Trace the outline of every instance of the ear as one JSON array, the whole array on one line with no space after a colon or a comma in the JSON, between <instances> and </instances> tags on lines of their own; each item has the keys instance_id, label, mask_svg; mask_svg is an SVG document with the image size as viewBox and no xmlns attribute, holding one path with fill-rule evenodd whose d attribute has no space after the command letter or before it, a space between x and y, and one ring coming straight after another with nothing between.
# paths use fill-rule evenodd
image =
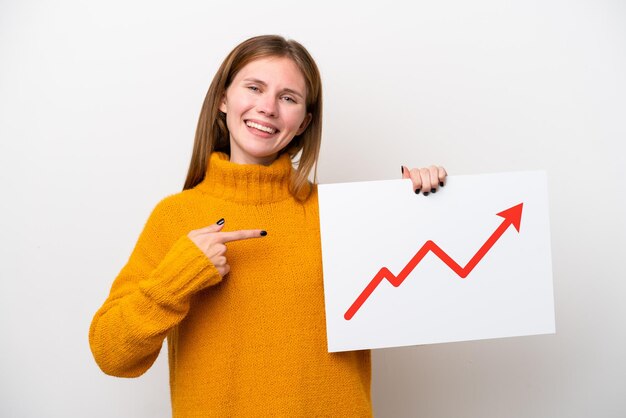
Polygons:
<instances>
[{"instance_id":1,"label":"ear","mask_svg":"<svg viewBox=\"0 0 626 418\"><path fill-rule=\"evenodd\" d=\"M226 100L226 94L224 94L220 103L219 109L222 113L226 114L227 113Z\"/></svg>"},{"instance_id":2,"label":"ear","mask_svg":"<svg viewBox=\"0 0 626 418\"><path fill-rule=\"evenodd\" d=\"M301 134L305 131L312 119L312 115L311 113L307 113L296 134L296 136Z\"/></svg>"}]
</instances>

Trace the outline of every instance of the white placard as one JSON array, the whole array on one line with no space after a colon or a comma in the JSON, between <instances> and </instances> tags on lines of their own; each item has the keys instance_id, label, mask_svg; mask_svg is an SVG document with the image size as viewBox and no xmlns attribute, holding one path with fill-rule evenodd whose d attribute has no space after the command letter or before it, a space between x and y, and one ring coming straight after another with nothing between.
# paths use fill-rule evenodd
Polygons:
<instances>
[{"instance_id":1,"label":"white placard","mask_svg":"<svg viewBox=\"0 0 626 418\"><path fill-rule=\"evenodd\" d=\"M427 196L413 194L411 180L396 180L319 185L319 199L328 347L331 352L551 333L555 332L547 183L545 171L532 171L481 175L449 176L445 187Z\"/></svg>"}]
</instances>

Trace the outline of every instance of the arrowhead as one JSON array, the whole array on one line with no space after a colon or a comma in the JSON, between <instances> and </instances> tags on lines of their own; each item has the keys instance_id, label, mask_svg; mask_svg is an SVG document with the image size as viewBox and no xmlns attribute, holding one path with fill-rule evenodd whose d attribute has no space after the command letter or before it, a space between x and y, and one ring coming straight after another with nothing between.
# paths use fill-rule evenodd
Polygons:
<instances>
[{"instance_id":1,"label":"arrowhead","mask_svg":"<svg viewBox=\"0 0 626 418\"><path fill-rule=\"evenodd\" d=\"M501 212L497 213L498 216L505 218L505 223L512 224L516 229L519 233L520 228L522 212L523 203L519 204Z\"/></svg>"}]
</instances>

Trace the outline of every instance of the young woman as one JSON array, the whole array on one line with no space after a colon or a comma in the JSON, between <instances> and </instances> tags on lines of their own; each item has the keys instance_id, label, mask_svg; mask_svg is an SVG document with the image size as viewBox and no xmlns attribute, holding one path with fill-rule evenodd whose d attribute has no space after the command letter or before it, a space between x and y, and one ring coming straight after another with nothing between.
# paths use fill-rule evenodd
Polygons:
<instances>
[{"instance_id":1,"label":"young woman","mask_svg":"<svg viewBox=\"0 0 626 418\"><path fill-rule=\"evenodd\" d=\"M307 179L317 160L321 141L322 95L320 76L314 60L300 43L277 36L258 36L241 43L226 58L214 78L204 102L199 119L192 158L184 190L159 202L150 216L126 265L114 282L109 296L92 321L89 337L93 355L104 373L131 378L144 373L154 362L166 337L168 344L173 417L246 416L358 417L371 415L369 350L328 354L326 342L317 191ZM447 177L442 167L410 170L402 166L403 178L412 178L415 193L435 192ZM291 162L300 152L296 169Z\"/></svg>"}]
</instances>

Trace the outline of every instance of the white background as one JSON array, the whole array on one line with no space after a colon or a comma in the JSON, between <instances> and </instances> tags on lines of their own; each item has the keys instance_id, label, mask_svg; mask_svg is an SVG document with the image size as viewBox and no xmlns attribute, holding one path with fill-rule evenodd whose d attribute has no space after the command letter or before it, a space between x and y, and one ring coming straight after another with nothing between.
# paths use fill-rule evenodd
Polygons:
<instances>
[{"instance_id":1,"label":"white background","mask_svg":"<svg viewBox=\"0 0 626 418\"><path fill-rule=\"evenodd\" d=\"M373 399L378 417L623 417L626 410L626 351L624 250L626 246L624 140L626 136L626 4L620 0L587 0L360 2L174 2L0 0L0 417L167 417L170 411L165 357L141 378L126 380L104 376L91 358L87 338L90 321L127 258L150 211L161 198L182 189L202 100L219 63L238 42L256 34L277 33L295 38L308 47L322 69L325 97L324 139L319 174L322 183L399 178L401 164L415 167L437 162L456 175L545 168L549 181L557 334L384 350L374 353Z\"/></svg>"}]
</instances>

